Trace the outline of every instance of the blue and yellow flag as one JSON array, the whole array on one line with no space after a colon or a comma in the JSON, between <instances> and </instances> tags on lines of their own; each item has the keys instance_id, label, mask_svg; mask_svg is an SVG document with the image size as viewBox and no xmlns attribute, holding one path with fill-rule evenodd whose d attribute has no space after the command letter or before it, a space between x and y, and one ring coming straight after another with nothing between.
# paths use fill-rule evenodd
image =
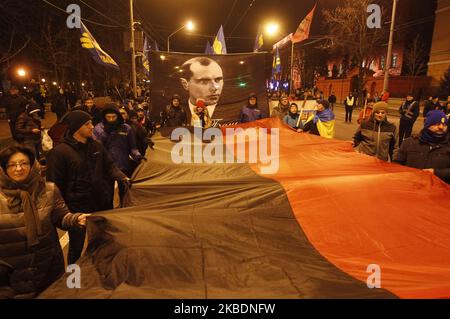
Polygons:
<instances>
[{"instance_id":1,"label":"blue and yellow flag","mask_svg":"<svg viewBox=\"0 0 450 319\"><path fill-rule=\"evenodd\" d=\"M144 38L143 54L142 59L142 63L144 70L144 71L148 77L150 74L150 68L149 61L147 53L150 49L150 48L147 37Z\"/></svg>"},{"instance_id":2,"label":"blue and yellow flag","mask_svg":"<svg viewBox=\"0 0 450 319\"><path fill-rule=\"evenodd\" d=\"M208 39L206 46L205 51L204 53L208 55L213 55L214 53L214 51Z\"/></svg>"},{"instance_id":3,"label":"blue and yellow flag","mask_svg":"<svg viewBox=\"0 0 450 319\"><path fill-rule=\"evenodd\" d=\"M116 69L120 69L119 68L118 64L114 61L112 57L107 54L101 47L83 23L81 21L81 29L80 27L81 36L80 38L81 46L86 49L90 52L93 58L97 63L107 67L111 67Z\"/></svg>"},{"instance_id":4,"label":"blue and yellow flag","mask_svg":"<svg viewBox=\"0 0 450 319\"><path fill-rule=\"evenodd\" d=\"M258 52L261 47L262 47L264 43L263 38L263 34L260 27L255 42L254 48L254 52Z\"/></svg>"},{"instance_id":5,"label":"blue and yellow flag","mask_svg":"<svg viewBox=\"0 0 450 319\"><path fill-rule=\"evenodd\" d=\"M278 48L277 46L276 50L276 54L274 55L273 64L273 69L272 73L274 74L277 73L281 73L281 61Z\"/></svg>"},{"instance_id":6,"label":"blue and yellow flag","mask_svg":"<svg viewBox=\"0 0 450 319\"><path fill-rule=\"evenodd\" d=\"M227 54L227 53L224 34L223 30L223 26L221 25L213 44L213 48L214 54Z\"/></svg>"}]
</instances>

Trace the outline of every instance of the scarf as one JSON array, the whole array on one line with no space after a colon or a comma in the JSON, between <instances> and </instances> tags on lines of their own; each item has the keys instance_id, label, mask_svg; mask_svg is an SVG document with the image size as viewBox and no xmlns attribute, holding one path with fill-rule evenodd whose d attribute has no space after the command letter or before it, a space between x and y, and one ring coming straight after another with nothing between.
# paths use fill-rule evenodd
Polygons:
<instances>
[{"instance_id":1,"label":"scarf","mask_svg":"<svg viewBox=\"0 0 450 319\"><path fill-rule=\"evenodd\" d=\"M6 175L2 168L0 171L0 190L6 195L8 208L12 212L18 213L23 211L26 230L27 242L29 247L39 244L39 240L38 236L42 235L42 228L36 204L37 204L39 196L45 191L45 183L40 174L40 170L36 162L31 169L29 175L25 181L21 182L16 182Z\"/></svg>"},{"instance_id":2,"label":"scarf","mask_svg":"<svg viewBox=\"0 0 450 319\"><path fill-rule=\"evenodd\" d=\"M289 110L289 115L291 118L296 120L297 119L298 119L299 114L297 113L293 113L290 111Z\"/></svg>"},{"instance_id":3,"label":"scarf","mask_svg":"<svg viewBox=\"0 0 450 319\"><path fill-rule=\"evenodd\" d=\"M423 129L420 136L420 141L423 142L431 144L438 144L445 141L446 138L448 133L446 134L436 134L432 132L427 129Z\"/></svg>"},{"instance_id":4,"label":"scarf","mask_svg":"<svg viewBox=\"0 0 450 319\"><path fill-rule=\"evenodd\" d=\"M321 122L328 122L334 120L335 116L331 109L325 109L325 110L320 112L316 112L313 119L313 123L317 123L320 119Z\"/></svg>"}]
</instances>

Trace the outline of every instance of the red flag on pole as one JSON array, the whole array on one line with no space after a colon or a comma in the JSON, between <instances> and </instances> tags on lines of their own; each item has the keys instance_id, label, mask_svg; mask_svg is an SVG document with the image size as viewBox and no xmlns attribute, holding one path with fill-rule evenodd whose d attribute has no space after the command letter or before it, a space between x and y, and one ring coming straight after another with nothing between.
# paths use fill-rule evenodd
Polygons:
<instances>
[{"instance_id":1,"label":"red flag on pole","mask_svg":"<svg viewBox=\"0 0 450 319\"><path fill-rule=\"evenodd\" d=\"M301 22L298 27L291 39L293 43L297 43L302 41L308 38L313 17L315 9L316 9L316 4L314 7L308 14Z\"/></svg>"}]
</instances>

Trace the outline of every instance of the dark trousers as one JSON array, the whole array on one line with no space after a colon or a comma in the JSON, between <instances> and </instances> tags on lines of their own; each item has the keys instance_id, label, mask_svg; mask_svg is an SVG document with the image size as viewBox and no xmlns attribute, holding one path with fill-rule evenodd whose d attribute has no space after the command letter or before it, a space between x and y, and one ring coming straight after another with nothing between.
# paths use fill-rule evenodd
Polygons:
<instances>
[{"instance_id":1,"label":"dark trousers","mask_svg":"<svg viewBox=\"0 0 450 319\"><path fill-rule=\"evenodd\" d=\"M21 142L18 138L15 127L16 123L16 120L9 119L8 122L10 129L11 135L14 140L18 142Z\"/></svg>"},{"instance_id":2,"label":"dark trousers","mask_svg":"<svg viewBox=\"0 0 450 319\"><path fill-rule=\"evenodd\" d=\"M399 130L399 145L400 147L403 141L403 140L411 136L414 123L408 120L404 119L400 119Z\"/></svg>"},{"instance_id":3,"label":"dark trousers","mask_svg":"<svg viewBox=\"0 0 450 319\"><path fill-rule=\"evenodd\" d=\"M69 241L68 260L68 264L75 264L78 259L80 258L83 248L85 240L85 237L86 233L85 228L81 228L73 227L68 231L69 235Z\"/></svg>"},{"instance_id":4,"label":"dark trousers","mask_svg":"<svg viewBox=\"0 0 450 319\"><path fill-rule=\"evenodd\" d=\"M345 122L349 121L350 123L352 120L352 118L353 106L347 106L346 104L345 109L346 112L345 117Z\"/></svg>"}]
</instances>

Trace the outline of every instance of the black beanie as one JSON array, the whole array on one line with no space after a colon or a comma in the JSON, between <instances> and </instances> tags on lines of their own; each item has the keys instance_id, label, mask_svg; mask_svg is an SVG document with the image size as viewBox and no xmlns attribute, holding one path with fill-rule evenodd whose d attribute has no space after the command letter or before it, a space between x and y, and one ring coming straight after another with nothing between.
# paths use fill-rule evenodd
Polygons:
<instances>
[{"instance_id":1,"label":"black beanie","mask_svg":"<svg viewBox=\"0 0 450 319\"><path fill-rule=\"evenodd\" d=\"M63 122L68 125L68 134L71 136L83 126L87 122L93 119L92 118L88 113L80 110L76 110L71 112L70 112L64 117L64 121Z\"/></svg>"}]
</instances>

